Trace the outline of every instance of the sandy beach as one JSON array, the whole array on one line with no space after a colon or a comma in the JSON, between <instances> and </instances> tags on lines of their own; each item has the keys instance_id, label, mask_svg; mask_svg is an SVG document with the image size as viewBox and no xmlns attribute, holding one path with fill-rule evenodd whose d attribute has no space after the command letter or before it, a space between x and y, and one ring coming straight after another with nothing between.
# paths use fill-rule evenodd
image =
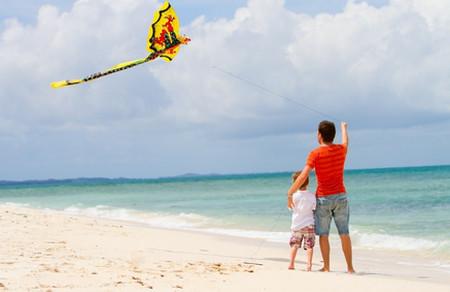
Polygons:
<instances>
[{"instance_id":1,"label":"sandy beach","mask_svg":"<svg viewBox=\"0 0 450 292\"><path fill-rule=\"evenodd\" d=\"M332 261L334 272L325 274L318 272L304 273L304 255L300 254L297 259L297 271L287 271L287 246L254 240L184 231L149 228L116 221L101 220L85 217L77 217L54 211L28 209L8 206L0 206L0 216L2 231L2 243L0 247L0 290L5 291L203 291L287 291L300 287L314 291L448 291L450 282L444 273L431 269L427 270L416 266L396 266L395 262L402 261L400 254L393 257L366 251L355 251L355 263L358 270L357 276L344 274L344 264L337 248L333 248ZM315 247L314 270L320 267L319 248Z\"/></svg>"},{"instance_id":2,"label":"sandy beach","mask_svg":"<svg viewBox=\"0 0 450 292\"><path fill-rule=\"evenodd\" d=\"M337 1L251 0L181 1L159 0L13 0L1 2L0 32L0 291L56 291L269 292L450 292L450 12L450 0L341 0ZM308 250L299 249L294 270L287 267L295 260L289 244L292 231L299 231ZM327 241L322 236L323 262L317 233L330 236L331 253L329 262ZM311 246L315 237L315 248L311 266Z\"/></svg>"}]
</instances>

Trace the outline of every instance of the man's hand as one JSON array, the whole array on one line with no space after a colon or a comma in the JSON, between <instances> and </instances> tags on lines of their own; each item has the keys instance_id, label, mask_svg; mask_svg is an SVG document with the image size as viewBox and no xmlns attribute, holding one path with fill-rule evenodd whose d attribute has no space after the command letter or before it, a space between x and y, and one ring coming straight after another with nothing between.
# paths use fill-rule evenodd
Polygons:
<instances>
[{"instance_id":1,"label":"man's hand","mask_svg":"<svg viewBox=\"0 0 450 292\"><path fill-rule=\"evenodd\" d=\"M288 200L287 205L288 209L293 209L294 207L293 197L292 196L288 196Z\"/></svg>"}]
</instances>

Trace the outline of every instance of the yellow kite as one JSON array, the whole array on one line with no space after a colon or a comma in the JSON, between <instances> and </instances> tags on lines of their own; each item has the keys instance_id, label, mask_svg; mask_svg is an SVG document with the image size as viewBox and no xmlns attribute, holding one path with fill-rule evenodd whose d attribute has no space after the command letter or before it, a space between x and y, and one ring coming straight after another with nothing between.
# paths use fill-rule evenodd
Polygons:
<instances>
[{"instance_id":1,"label":"yellow kite","mask_svg":"<svg viewBox=\"0 0 450 292\"><path fill-rule=\"evenodd\" d=\"M177 55L180 45L185 45L191 40L188 38L179 34L179 20L173 8L167 0L154 15L154 18L152 24L149 29L147 50L151 53L145 58L139 59L118 64L104 71L92 74L82 79L69 80L65 80L51 83L51 87L55 88L59 88L71 85L74 85L94 80L104 76L137 66L138 65L148 62L160 57L169 62Z\"/></svg>"}]
</instances>

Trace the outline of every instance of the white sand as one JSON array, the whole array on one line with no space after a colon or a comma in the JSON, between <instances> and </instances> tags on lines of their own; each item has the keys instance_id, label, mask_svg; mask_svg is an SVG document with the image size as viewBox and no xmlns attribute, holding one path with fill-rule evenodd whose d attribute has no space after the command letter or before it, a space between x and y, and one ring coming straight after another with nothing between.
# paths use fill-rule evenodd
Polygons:
<instances>
[{"instance_id":1,"label":"white sand","mask_svg":"<svg viewBox=\"0 0 450 292\"><path fill-rule=\"evenodd\" d=\"M450 291L449 275L432 268L426 269L415 264L401 265L395 263L407 260L401 255L393 255L363 251L355 251L355 267L359 272L356 276L343 273L345 267L339 249L334 247L332 251L332 267L338 272L326 273L314 272L310 273L304 272L304 253L298 254L297 271L288 271L288 245L264 243L259 250L260 241L182 231L158 229L132 225L121 222L71 216L62 213L5 206L0 206L0 218L2 238L0 248L0 291L204 291L365 291ZM314 268L320 268L320 251L315 247ZM244 262L258 263L263 265L248 264Z\"/></svg>"}]
</instances>

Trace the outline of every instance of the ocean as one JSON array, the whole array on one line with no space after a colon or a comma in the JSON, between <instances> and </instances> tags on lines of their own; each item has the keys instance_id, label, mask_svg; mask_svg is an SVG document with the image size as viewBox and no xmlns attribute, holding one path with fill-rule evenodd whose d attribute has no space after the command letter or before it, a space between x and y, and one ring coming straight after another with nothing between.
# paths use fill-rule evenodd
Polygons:
<instances>
[{"instance_id":1,"label":"ocean","mask_svg":"<svg viewBox=\"0 0 450 292\"><path fill-rule=\"evenodd\" d=\"M82 179L12 182L0 182L0 204L5 205L9 204L34 208L56 210L70 214L129 221L155 227L193 230L244 237L259 238L274 242L287 242L289 237L290 213L286 206L286 193L291 181L289 172L281 173L226 175L187 176L171 178L149 179ZM450 166L419 167L352 170L345 171L345 182L350 202L351 213L350 226L354 248L387 250L414 253L439 259L442 265L449 266L450 262ZM315 180L312 176L310 190L315 190ZM337 234L333 225L332 233Z\"/></svg>"}]
</instances>

